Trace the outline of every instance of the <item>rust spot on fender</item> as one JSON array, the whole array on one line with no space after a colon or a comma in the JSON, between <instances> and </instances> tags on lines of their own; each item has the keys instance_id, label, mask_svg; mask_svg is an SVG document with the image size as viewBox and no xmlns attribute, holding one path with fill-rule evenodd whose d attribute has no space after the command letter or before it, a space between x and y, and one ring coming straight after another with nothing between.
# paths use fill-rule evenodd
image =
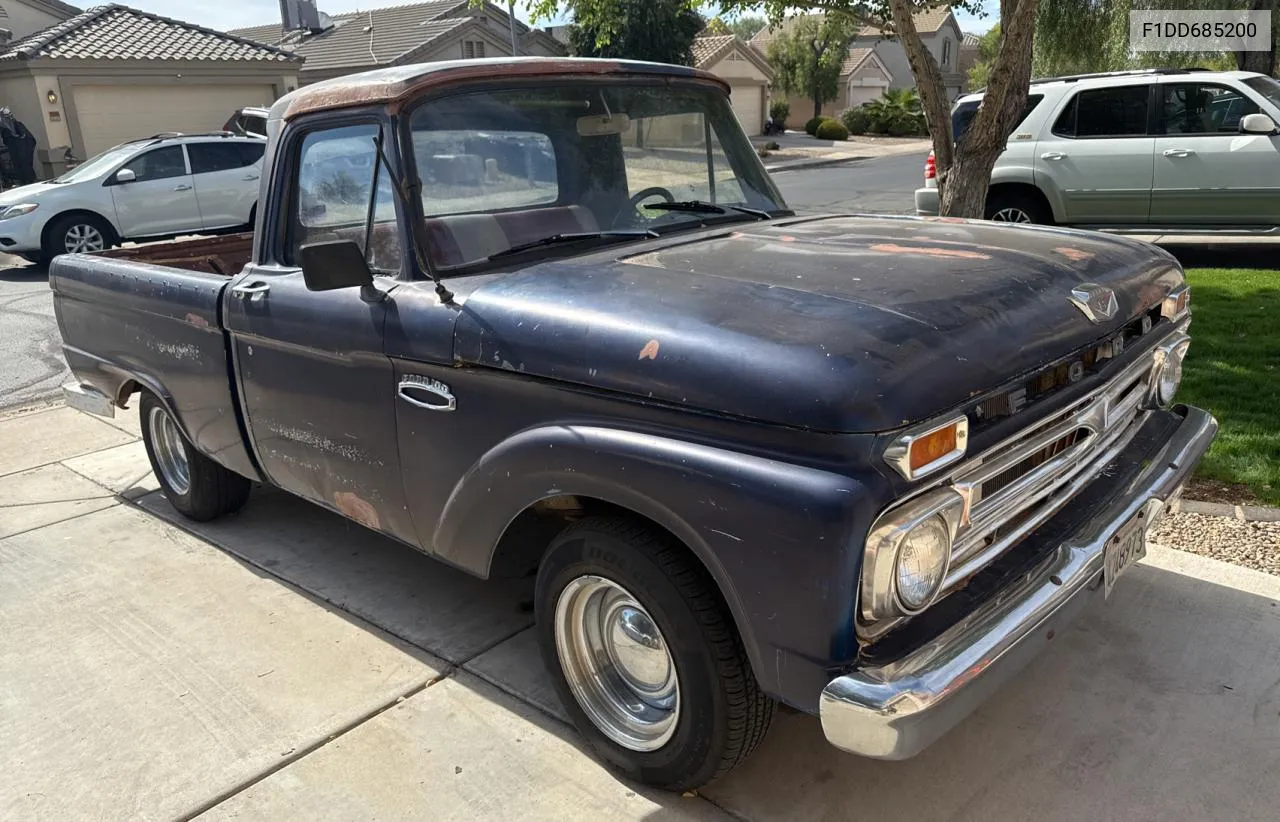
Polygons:
<instances>
[{"instance_id":1,"label":"rust spot on fender","mask_svg":"<svg viewBox=\"0 0 1280 822\"><path fill-rule=\"evenodd\" d=\"M185 315L185 319L189 324L204 328L207 328L209 325L208 321L203 317L193 312L190 312Z\"/></svg>"},{"instance_id":2,"label":"rust spot on fender","mask_svg":"<svg viewBox=\"0 0 1280 822\"><path fill-rule=\"evenodd\" d=\"M652 360L656 360L660 346L658 339L651 339L642 349L639 355L638 359L642 360L647 359Z\"/></svg>"},{"instance_id":3,"label":"rust spot on fender","mask_svg":"<svg viewBox=\"0 0 1280 822\"><path fill-rule=\"evenodd\" d=\"M1058 247L1053 249L1057 253L1066 258L1074 262L1081 262L1094 258L1095 253L1068 247Z\"/></svg>"},{"instance_id":4,"label":"rust spot on fender","mask_svg":"<svg viewBox=\"0 0 1280 822\"><path fill-rule=\"evenodd\" d=\"M927 246L912 247L889 243L880 243L869 246L872 251L889 254L900 254L963 259L990 260L992 256L980 252L964 249Z\"/></svg>"},{"instance_id":5,"label":"rust spot on fender","mask_svg":"<svg viewBox=\"0 0 1280 822\"><path fill-rule=\"evenodd\" d=\"M351 492L337 492L334 496L334 503L341 513L353 520L372 529L380 529L380 518L372 504Z\"/></svg>"}]
</instances>

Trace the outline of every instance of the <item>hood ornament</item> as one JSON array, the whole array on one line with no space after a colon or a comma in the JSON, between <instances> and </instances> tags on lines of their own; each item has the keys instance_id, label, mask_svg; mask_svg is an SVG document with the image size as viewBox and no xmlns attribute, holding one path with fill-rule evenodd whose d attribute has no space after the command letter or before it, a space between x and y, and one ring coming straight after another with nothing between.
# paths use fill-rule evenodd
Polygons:
<instances>
[{"instance_id":1,"label":"hood ornament","mask_svg":"<svg viewBox=\"0 0 1280 822\"><path fill-rule=\"evenodd\" d=\"M1112 319L1118 311L1118 304L1114 291L1107 287L1094 283L1083 283L1072 289L1070 296L1071 302L1082 311L1089 320L1096 324Z\"/></svg>"}]
</instances>

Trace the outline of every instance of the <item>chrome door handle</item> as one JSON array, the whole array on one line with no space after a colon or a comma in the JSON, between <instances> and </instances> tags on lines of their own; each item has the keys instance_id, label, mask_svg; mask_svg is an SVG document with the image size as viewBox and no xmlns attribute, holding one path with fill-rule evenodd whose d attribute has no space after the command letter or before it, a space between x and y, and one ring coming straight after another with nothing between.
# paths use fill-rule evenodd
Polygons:
<instances>
[{"instance_id":1,"label":"chrome door handle","mask_svg":"<svg viewBox=\"0 0 1280 822\"><path fill-rule=\"evenodd\" d=\"M247 181L253 181L259 179L259 175L253 174L255 175L247 175L242 177L242 180Z\"/></svg>"},{"instance_id":2,"label":"chrome door handle","mask_svg":"<svg viewBox=\"0 0 1280 822\"><path fill-rule=\"evenodd\" d=\"M410 375L402 378L398 386L397 397L416 407L434 411L455 411L457 401L446 384L430 378ZM415 392L427 397L414 396Z\"/></svg>"},{"instance_id":3,"label":"chrome door handle","mask_svg":"<svg viewBox=\"0 0 1280 822\"><path fill-rule=\"evenodd\" d=\"M241 300L247 300L253 302L257 302L265 299L270 289L270 284L258 281L250 284L233 287L231 290L232 295Z\"/></svg>"},{"instance_id":4,"label":"chrome door handle","mask_svg":"<svg viewBox=\"0 0 1280 822\"><path fill-rule=\"evenodd\" d=\"M192 186L184 184L174 187L172 190L176 192L188 191L192 190Z\"/></svg>"},{"instance_id":5,"label":"chrome door handle","mask_svg":"<svg viewBox=\"0 0 1280 822\"><path fill-rule=\"evenodd\" d=\"M1045 160L1054 161L1066 159L1067 155L1065 153L1054 151L1046 152L1041 155L1041 159Z\"/></svg>"},{"instance_id":6,"label":"chrome door handle","mask_svg":"<svg viewBox=\"0 0 1280 822\"><path fill-rule=\"evenodd\" d=\"M1163 157L1179 158L1192 156L1195 154L1194 150L1182 148L1174 148L1163 151Z\"/></svg>"}]
</instances>

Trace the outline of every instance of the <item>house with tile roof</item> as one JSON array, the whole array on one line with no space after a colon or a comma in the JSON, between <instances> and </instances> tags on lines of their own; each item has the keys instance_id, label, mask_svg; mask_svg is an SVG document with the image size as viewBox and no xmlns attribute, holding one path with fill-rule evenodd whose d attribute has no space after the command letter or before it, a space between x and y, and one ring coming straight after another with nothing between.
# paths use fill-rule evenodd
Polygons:
<instances>
[{"instance_id":1,"label":"house with tile roof","mask_svg":"<svg viewBox=\"0 0 1280 822\"><path fill-rule=\"evenodd\" d=\"M893 75L879 58L874 48L850 46L841 71L837 97L823 105L821 113L827 116L838 116L840 112L876 98L892 87L898 86ZM791 128L798 128L813 115L813 99L801 94L787 97L790 113L788 123ZM792 17L773 28L767 27L756 34L750 42L752 49L763 55L767 55L769 42L778 35L789 30L799 17ZM775 97L783 96L781 91L775 89L773 93Z\"/></svg>"},{"instance_id":2,"label":"house with tile roof","mask_svg":"<svg viewBox=\"0 0 1280 822\"><path fill-rule=\"evenodd\" d=\"M466 0L435 0L413 4L372 8L355 12L322 16L322 27L316 31L285 31L280 22L232 30L230 34L278 47L304 58L299 80L304 84L381 67L432 61L507 56L512 54L509 22L506 10L493 3L473 4ZM532 29L517 19L515 25L521 56L562 56L568 52L562 43L543 30Z\"/></svg>"},{"instance_id":3,"label":"house with tile roof","mask_svg":"<svg viewBox=\"0 0 1280 822\"><path fill-rule=\"evenodd\" d=\"M953 100L965 92L965 76L960 67L960 51L964 36L948 4L917 12L913 17L913 21L926 47L938 63L949 98ZM914 87L914 80L904 48L893 35L891 26L886 22L869 22L864 24L851 44L851 48L873 48L877 56L897 80L893 87L904 88Z\"/></svg>"},{"instance_id":4,"label":"house with tile roof","mask_svg":"<svg viewBox=\"0 0 1280 822\"><path fill-rule=\"evenodd\" d=\"M769 98L769 88L775 73L766 59L735 34L697 37L692 48L694 66L717 76L729 83L732 107L740 122L749 135L762 134Z\"/></svg>"},{"instance_id":5,"label":"house with tile roof","mask_svg":"<svg viewBox=\"0 0 1280 822\"><path fill-rule=\"evenodd\" d=\"M297 86L301 58L289 51L118 4L111 4L84 11L18 40L0 46L0 99L36 138L36 174L45 179L65 170L64 155L68 147L80 161L122 142L170 131L197 133L218 130L234 110L247 105L267 105ZM8 11L13 0L0 0Z\"/></svg>"},{"instance_id":6,"label":"house with tile roof","mask_svg":"<svg viewBox=\"0 0 1280 822\"><path fill-rule=\"evenodd\" d=\"M840 91L836 99L824 105L821 114L835 116L846 109L875 99L890 88L914 88L914 78L902 46L892 35L891 28L885 22L865 21L848 45L849 53L840 75ZM959 50L963 36L948 6L941 6L917 12L913 19L925 45L940 63L949 95L953 98L964 92L964 77L959 68ZM778 25L761 29L749 42L753 49L766 56L771 39L789 31L802 14L782 21ZM789 99L792 127L812 116L812 101L800 96Z\"/></svg>"}]
</instances>

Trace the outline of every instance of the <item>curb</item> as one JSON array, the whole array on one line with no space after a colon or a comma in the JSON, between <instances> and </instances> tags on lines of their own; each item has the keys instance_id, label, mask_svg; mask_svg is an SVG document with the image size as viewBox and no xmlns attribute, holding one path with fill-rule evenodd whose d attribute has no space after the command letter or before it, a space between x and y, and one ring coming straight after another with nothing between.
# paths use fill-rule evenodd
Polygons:
<instances>
[{"instance_id":1,"label":"curb","mask_svg":"<svg viewBox=\"0 0 1280 822\"><path fill-rule=\"evenodd\" d=\"M772 165L765 164L766 171L771 174L794 170L800 170L835 165L860 160L872 159L871 155L851 155L838 158L825 158L810 160L804 160L788 161Z\"/></svg>"},{"instance_id":2,"label":"curb","mask_svg":"<svg viewBox=\"0 0 1280 822\"><path fill-rule=\"evenodd\" d=\"M1248 505L1234 505L1179 499L1169 509L1174 513L1188 513L1232 519L1243 522L1280 522L1280 508Z\"/></svg>"}]
</instances>

